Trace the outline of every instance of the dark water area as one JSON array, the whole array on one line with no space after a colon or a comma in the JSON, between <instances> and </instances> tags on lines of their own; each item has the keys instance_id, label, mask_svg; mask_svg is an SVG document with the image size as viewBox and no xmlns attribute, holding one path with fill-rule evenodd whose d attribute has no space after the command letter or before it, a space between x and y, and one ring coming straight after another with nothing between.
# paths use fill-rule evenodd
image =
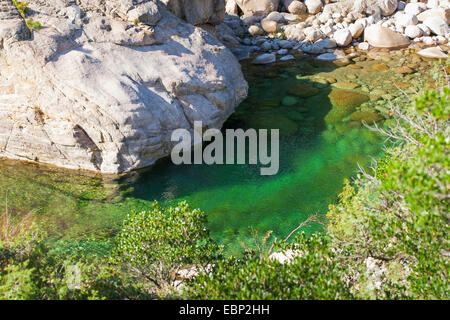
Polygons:
<instances>
[{"instance_id":1,"label":"dark water area","mask_svg":"<svg viewBox=\"0 0 450 320\"><path fill-rule=\"evenodd\" d=\"M392 95L393 86L386 82L385 70L377 70L374 59L362 60L359 68L347 66L319 65L306 61L266 67L242 66L250 87L249 95L225 124L223 130L237 128L280 129L280 170L275 176L260 176L260 165L173 165L170 158L160 159L154 166L117 177L110 177L6 160L0 160L0 205L5 206L7 200L9 212L14 216L32 215L43 230L56 239L78 244L92 245L92 250L96 250L96 244L109 240L115 235L127 213L134 210L145 210L156 200L168 205L185 200L193 207L202 209L208 216L211 233L216 240L225 246L228 253L241 252L241 242L251 243L250 226L263 235L271 229L276 237L284 237L309 216L316 213L326 214L328 205L335 202L345 179L355 176L359 166L368 167L372 158L381 154L382 141L378 135L361 125L362 118L376 121L382 126L384 118L380 116L384 104L383 99L372 99L371 92L376 89ZM352 92L351 99L364 98L349 109L330 98L334 91ZM344 89L335 86L335 80L338 84L355 83L358 88ZM318 224L304 229L309 233L322 230ZM338 111L340 107L339 117L330 117L330 110ZM404 81L412 81L414 76L402 75ZM398 65L398 59L384 63ZM347 104L348 95L341 100Z\"/></svg>"}]
</instances>

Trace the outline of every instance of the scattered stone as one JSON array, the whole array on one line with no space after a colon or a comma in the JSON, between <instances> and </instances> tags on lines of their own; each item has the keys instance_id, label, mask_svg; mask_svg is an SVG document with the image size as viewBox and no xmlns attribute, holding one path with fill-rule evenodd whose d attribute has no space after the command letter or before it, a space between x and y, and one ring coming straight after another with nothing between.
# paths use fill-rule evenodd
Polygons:
<instances>
[{"instance_id":1,"label":"scattered stone","mask_svg":"<svg viewBox=\"0 0 450 320\"><path fill-rule=\"evenodd\" d=\"M393 70L397 73L404 74L411 74L415 72L414 70L406 66L401 66L403 67L398 67Z\"/></svg>"},{"instance_id":2,"label":"scattered stone","mask_svg":"<svg viewBox=\"0 0 450 320\"><path fill-rule=\"evenodd\" d=\"M363 42L358 44L358 48L361 50L364 50L365 51L370 49L370 44L367 42Z\"/></svg>"},{"instance_id":3,"label":"scattered stone","mask_svg":"<svg viewBox=\"0 0 450 320\"><path fill-rule=\"evenodd\" d=\"M358 111L351 114L351 120L356 121L364 122L368 124L373 124L380 121L384 120L384 118L380 115L378 113L368 112L364 112Z\"/></svg>"},{"instance_id":4,"label":"scattered stone","mask_svg":"<svg viewBox=\"0 0 450 320\"><path fill-rule=\"evenodd\" d=\"M448 55L443 52L439 47L430 47L432 48L427 48L417 52L417 54L423 57L429 58L446 59L448 58Z\"/></svg>"},{"instance_id":5,"label":"scattered stone","mask_svg":"<svg viewBox=\"0 0 450 320\"><path fill-rule=\"evenodd\" d=\"M309 14L316 14L320 12L322 10L323 6L323 4L321 0L305 0L304 3L306 6Z\"/></svg>"},{"instance_id":6,"label":"scattered stone","mask_svg":"<svg viewBox=\"0 0 450 320\"><path fill-rule=\"evenodd\" d=\"M387 48L396 48L408 46L410 42L408 38L388 28L377 25L371 25L365 29L364 34L364 38L370 45L374 47Z\"/></svg>"},{"instance_id":7,"label":"scattered stone","mask_svg":"<svg viewBox=\"0 0 450 320\"><path fill-rule=\"evenodd\" d=\"M352 40L352 33L347 29L342 29L335 32L333 37L336 42L337 45L343 47L349 45Z\"/></svg>"},{"instance_id":8,"label":"scattered stone","mask_svg":"<svg viewBox=\"0 0 450 320\"><path fill-rule=\"evenodd\" d=\"M283 0L283 4L287 11L293 14L298 15L303 14L307 12L307 8L305 4L299 1L295 0Z\"/></svg>"},{"instance_id":9,"label":"scattered stone","mask_svg":"<svg viewBox=\"0 0 450 320\"><path fill-rule=\"evenodd\" d=\"M443 18L439 17L431 17L424 20L423 23L425 25L431 30L431 32L437 35L444 36L450 33L450 31L446 21Z\"/></svg>"},{"instance_id":10,"label":"scattered stone","mask_svg":"<svg viewBox=\"0 0 450 320\"><path fill-rule=\"evenodd\" d=\"M416 38L421 37L423 33L421 29L421 28L417 27L419 26L414 25L410 25L405 28L405 35L412 39Z\"/></svg>"},{"instance_id":11,"label":"scattered stone","mask_svg":"<svg viewBox=\"0 0 450 320\"><path fill-rule=\"evenodd\" d=\"M286 55L282 57L281 56L280 61L284 61L295 60L295 57L292 55Z\"/></svg>"},{"instance_id":12,"label":"scattered stone","mask_svg":"<svg viewBox=\"0 0 450 320\"><path fill-rule=\"evenodd\" d=\"M419 23L417 16L416 16L412 14L404 13L402 14L396 15L395 20L395 22L396 26L405 27L409 26L410 25L415 25Z\"/></svg>"},{"instance_id":13,"label":"scattered stone","mask_svg":"<svg viewBox=\"0 0 450 320\"><path fill-rule=\"evenodd\" d=\"M372 66L372 70L377 71L384 71L389 70L389 68L386 64L380 63L382 64L376 64Z\"/></svg>"},{"instance_id":14,"label":"scattered stone","mask_svg":"<svg viewBox=\"0 0 450 320\"><path fill-rule=\"evenodd\" d=\"M261 21L261 25L264 31L268 33L275 33L279 31L279 25L276 21L264 19Z\"/></svg>"},{"instance_id":15,"label":"scattered stone","mask_svg":"<svg viewBox=\"0 0 450 320\"><path fill-rule=\"evenodd\" d=\"M318 89L312 86L304 85L299 85L289 89L288 92L290 94L301 98L305 98L313 96L317 94L318 93Z\"/></svg>"},{"instance_id":16,"label":"scattered stone","mask_svg":"<svg viewBox=\"0 0 450 320\"><path fill-rule=\"evenodd\" d=\"M450 24L450 8L445 8L447 9L441 8L437 8L439 9L433 9L427 10L417 15L418 21L422 22L429 18L434 17L439 17L443 19L448 23L446 24Z\"/></svg>"},{"instance_id":17,"label":"scattered stone","mask_svg":"<svg viewBox=\"0 0 450 320\"><path fill-rule=\"evenodd\" d=\"M361 36L362 35L364 31L364 27L361 23L357 22L358 23L351 24L348 29L350 31L353 38L357 38Z\"/></svg>"},{"instance_id":18,"label":"scattered stone","mask_svg":"<svg viewBox=\"0 0 450 320\"><path fill-rule=\"evenodd\" d=\"M288 106L292 106L298 103L298 98L291 96L287 96L283 98L282 103L283 105Z\"/></svg>"},{"instance_id":19,"label":"scattered stone","mask_svg":"<svg viewBox=\"0 0 450 320\"><path fill-rule=\"evenodd\" d=\"M356 83L350 82L339 81L335 83L334 82L333 86L340 89L346 89L350 90L355 89L359 87L360 87L360 85Z\"/></svg>"},{"instance_id":20,"label":"scattered stone","mask_svg":"<svg viewBox=\"0 0 450 320\"><path fill-rule=\"evenodd\" d=\"M248 32L253 36L257 36L264 35L264 31L260 26L256 25L253 25L248 28Z\"/></svg>"},{"instance_id":21,"label":"scattered stone","mask_svg":"<svg viewBox=\"0 0 450 320\"><path fill-rule=\"evenodd\" d=\"M268 64L276 62L276 58L275 54L262 54L258 56L251 62L254 64L260 65L261 64Z\"/></svg>"}]
</instances>

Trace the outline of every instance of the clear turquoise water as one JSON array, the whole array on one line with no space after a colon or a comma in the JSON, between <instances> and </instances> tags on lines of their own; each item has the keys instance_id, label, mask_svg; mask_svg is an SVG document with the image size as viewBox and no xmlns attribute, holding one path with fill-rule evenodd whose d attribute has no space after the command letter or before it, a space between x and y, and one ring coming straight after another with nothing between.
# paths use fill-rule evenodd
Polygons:
<instances>
[{"instance_id":1,"label":"clear turquoise water","mask_svg":"<svg viewBox=\"0 0 450 320\"><path fill-rule=\"evenodd\" d=\"M353 123L343 124L337 127L328 127L323 119L331 108L329 99L330 87L320 88L317 94L309 98L300 99L292 106L282 106L281 101L290 87L306 82L296 79L297 74L305 74L321 71L304 64L288 64L279 70L245 68L250 86L249 98L239 106L223 128L281 128L280 151L280 170L276 176L261 176L257 165L173 165L168 158L159 160L154 166L128 174L119 178L113 178L8 161L0 161L0 205L5 206L7 191L9 211L16 215L31 212L48 232L56 238L71 240L95 240L111 238L119 228L122 220L128 212L147 208L155 200L168 204L184 200L207 213L212 234L231 253L238 253L241 249L240 241L250 243L249 226L263 234L271 229L276 237L283 237L310 215L316 213L325 214L329 204L335 202L345 179L356 174L358 164L366 166L371 157L380 154L381 143L374 133ZM310 226L306 232L320 230L320 226ZM309 82L305 84L317 86L316 82Z\"/></svg>"}]
</instances>

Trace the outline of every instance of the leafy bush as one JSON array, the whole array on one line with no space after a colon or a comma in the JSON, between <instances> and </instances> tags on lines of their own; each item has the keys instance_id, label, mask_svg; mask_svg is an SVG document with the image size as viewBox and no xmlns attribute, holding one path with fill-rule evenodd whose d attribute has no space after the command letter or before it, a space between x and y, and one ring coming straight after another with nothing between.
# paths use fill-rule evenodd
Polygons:
<instances>
[{"instance_id":1,"label":"leafy bush","mask_svg":"<svg viewBox=\"0 0 450 320\"><path fill-rule=\"evenodd\" d=\"M218 263L215 269L210 273L205 272L192 280L186 288L185 297L193 299L267 299L271 300L278 299L348 299L352 297L348 288L342 279L342 271L334 259L334 255L330 248L326 238L317 234L308 238L302 233L296 237L295 244L284 244L276 249L285 252L290 249L296 257L283 263L266 255L262 260L259 255L252 253L240 259L231 257Z\"/></svg>"},{"instance_id":2,"label":"leafy bush","mask_svg":"<svg viewBox=\"0 0 450 320\"><path fill-rule=\"evenodd\" d=\"M450 89L445 87L440 90L428 92L418 98L411 106L402 108L392 107L398 121L390 130L379 130L398 144L388 149L388 156L381 162L373 176L364 172L351 187L348 183L343 192L338 206L330 206L329 216L331 220L328 230L333 246L343 262L349 266L352 276L351 282L354 294L364 298L403 298L426 299L449 299L450 289L448 279L449 255L449 216L448 212L449 158L449 134L448 117L450 109Z\"/></svg>"},{"instance_id":3,"label":"leafy bush","mask_svg":"<svg viewBox=\"0 0 450 320\"><path fill-rule=\"evenodd\" d=\"M113 255L115 262L123 265L137 278L144 283L159 290L168 288L174 281L178 271L183 267L194 264L206 265L211 262L216 261L220 253L220 249L212 240L206 227L206 215L198 209L190 209L186 202L181 202L175 207L162 208L155 201L151 211L136 212L129 214L125 220L121 231L117 238L117 247Z\"/></svg>"}]
</instances>

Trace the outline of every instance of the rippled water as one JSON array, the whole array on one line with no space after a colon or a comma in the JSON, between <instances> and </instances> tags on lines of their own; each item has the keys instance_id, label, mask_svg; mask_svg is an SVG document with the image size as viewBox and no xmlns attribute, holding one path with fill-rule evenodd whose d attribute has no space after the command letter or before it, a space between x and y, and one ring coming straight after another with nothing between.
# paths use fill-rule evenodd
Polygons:
<instances>
[{"instance_id":1,"label":"rippled water","mask_svg":"<svg viewBox=\"0 0 450 320\"><path fill-rule=\"evenodd\" d=\"M10 161L0 161L0 202L3 207L6 203L6 191L9 211L16 215L32 213L51 236L68 240L98 240L111 238L118 229L124 216L130 211L148 208L154 199L169 204L185 199L194 207L200 208L208 214L212 235L232 253L239 253L241 241L250 242L249 226L263 233L272 229L277 237L283 237L310 215L316 213L326 213L328 205L335 201L345 179L354 175L357 170L357 165L366 166L372 157L380 154L381 142L378 137L349 116L341 121L327 124L324 119L332 107L329 96L334 88L326 82L349 81L360 84L356 91L367 95L376 88L385 88L387 94L394 92L393 81L410 81L421 77L417 75L392 75L391 71L376 67L377 60L362 60L358 69L354 66L338 67L334 65L315 65L311 62L288 63L274 67L255 67L244 65L244 70L250 85L249 98L238 107L223 128L280 128L280 172L274 176L261 176L257 165L191 165L174 166L168 158L159 160L153 167L130 173L119 178L100 176ZM299 85L306 86L311 93L297 97L289 93L289 89ZM380 108L385 103L368 101L356 110L367 112L371 108ZM407 62L385 58L384 63L391 67L403 65ZM319 230L320 226L311 226L307 231ZM426 68L424 61L416 61L421 67Z\"/></svg>"}]
</instances>

